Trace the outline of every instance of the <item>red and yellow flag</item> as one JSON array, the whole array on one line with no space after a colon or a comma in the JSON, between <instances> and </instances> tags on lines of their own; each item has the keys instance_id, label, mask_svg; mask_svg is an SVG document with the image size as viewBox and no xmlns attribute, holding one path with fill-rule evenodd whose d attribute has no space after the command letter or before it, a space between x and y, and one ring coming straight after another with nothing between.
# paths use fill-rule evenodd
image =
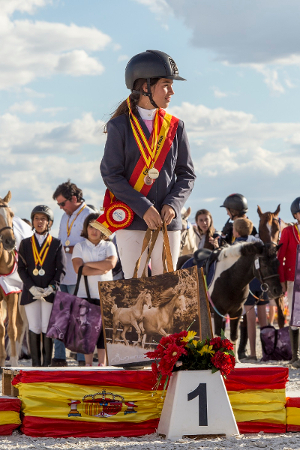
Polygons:
<instances>
[{"instance_id":1,"label":"red and yellow flag","mask_svg":"<svg viewBox=\"0 0 300 450\"><path fill-rule=\"evenodd\" d=\"M162 392L162 386L157 392L153 391L155 380L151 371L130 371L103 370L99 371L42 371L22 371L15 378L12 383L18 387L22 402L24 418L22 422L22 432L27 435L38 436L65 437L69 436L80 437L84 436L97 437L136 436L152 433L156 430L163 405Z\"/></svg>"},{"instance_id":2,"label":"red and yellow flag","mask_svg":"<svg viewBox=\"0 0 300 450\"><path fill-rule=\"evenodd\" d=\"M11 435L14 430L20 426L21 422L20 418L21 402L19 399L15 398L4 397L0 397L0 435Z\"/></svg>"},{"instance_id":3,"label":"red and yellow flag","mask_svg":"<svg viewBox=\"0 0 300 450\"><path fill-rule=\"evenodd\" d=\"M237 368L232 371L225 382L229 398L240 433L255 433L261 431L272 433L281 433L286 431L286 411L285 407L286 401L286 396L285 387L288 380L288 368L278 367L260 367L256 368Z\"/></svg>"}]
</instances>

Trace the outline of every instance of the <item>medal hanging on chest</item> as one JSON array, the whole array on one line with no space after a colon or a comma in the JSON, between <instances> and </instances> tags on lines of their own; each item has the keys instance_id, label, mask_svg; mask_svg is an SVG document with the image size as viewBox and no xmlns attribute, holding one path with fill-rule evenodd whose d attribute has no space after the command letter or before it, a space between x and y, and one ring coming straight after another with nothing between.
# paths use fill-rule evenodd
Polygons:
<instances>
[{"instance_id":1,"label":"medal hanging on chest","mask_svg":"<svg viewBox=\"0 0 300 450\"><path fill-rule=\"evenodd\" d=\"M132 112L130 102L129 97L127 100L127 104L130 112L129 117L132 129L137 145L145 163L146 167L144 179L144 183L150 187L159 176L159 172L154 166L158 155L157 151L158 141L158 109L156 112L154 120L154 124L152 133L151 146L149 143L142 128L141 127L139 122L135 115Z\"/></svg>"},{"instance_id":2,"label":"medal hanging on chest","mask_svg":"<svg viewBox=\"0 0 300 450\"><path fill-rule=\"evenodd\" d=\"M52 242L52 236L48 235L40 251L38 251L36 243L35 238L36 237L32 236L31 240L33 255L35 263L35 268L32 272L34 276L44 276L46 272L45 271L42 266L43 266L45 260L49 250L51 242ZM38 269L38 264L40 267L40 269Z\"/></svg>"}]
</instances>

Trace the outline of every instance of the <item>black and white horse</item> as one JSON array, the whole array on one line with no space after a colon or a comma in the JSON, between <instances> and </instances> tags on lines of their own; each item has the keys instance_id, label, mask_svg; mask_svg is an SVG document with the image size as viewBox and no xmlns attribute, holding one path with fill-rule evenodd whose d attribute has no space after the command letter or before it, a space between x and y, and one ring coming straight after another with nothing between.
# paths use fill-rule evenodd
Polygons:
<instances>
[{"instance_id":1,"label":"black and white horse","mask_svg":"<svg viewBox=\"0 0 300 450\"><path fill-rule=\"evenodd\" d=\"M216 265L216 270L212 281L209 286L208 290L211 302L214 306L214 312L215 334L220 335L223 324L223 318L227 313L230 318L230 339L235 344L237 340L238 325L243 311L243 305L247 298L249 293L249 283L254 277L258 278L262 286L262 290L268 292L269 299L278 297L282 294L282 290L278 274L278 267L279 263L276 256L279 246L272 244L264 244L260 242L255 242L238 244L223 249L219 254Z\"/></svg>"}]
</instances>

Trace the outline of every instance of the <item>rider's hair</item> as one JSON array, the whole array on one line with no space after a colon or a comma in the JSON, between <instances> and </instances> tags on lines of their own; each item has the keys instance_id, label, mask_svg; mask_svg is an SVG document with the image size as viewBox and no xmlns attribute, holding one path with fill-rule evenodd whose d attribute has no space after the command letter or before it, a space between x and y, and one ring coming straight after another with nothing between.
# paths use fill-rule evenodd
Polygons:
<instances>
[{"instance_id":1,"label":"rider's hair","mask_svg":"<svg viewBox=\"0 0 300 450\"><path fill-rule=\"evenodd\" d=\"M253 228L253 224L249 219L245 218L237 218L233 223L233 227L240 237L247 237L250 235L251 235Z\"/></svg>"},{"instance_id":2,"label":"rider's hair","mask_svg":"<svg viewBox=\"0 0 300 450\"><path fill-rule=\"evenodd\" d=\"M53 199L56 200L56 198L60 195L61 195L68 200L71 200L72 196L76 196L78 202L83 202L84 200L82 190L75 185L77 184L71 183L70 178L68 181L59 185L56 189L53 195Z\"/></svg>"},{"instance_id":3,"label":"rider's hair","mask_svg":"<svg viewBox=\"0 0 300 450\"><path fill-rule=\"evenodd\" d=\"M135 115L137 115L137 105L141 95L143 91L142 87L146 82L147 84L147 80L143 78L140 78L134 81L134 88L133 90L138 92L131 92L130 96L130 100L132 112ZM129 115L128 105L127 104L127 100L123 100L117 107L116 110L112 113L110 118L108 122L112 119L124 114ZM159 78L151 78L150 81L150 86L153 86L158 82ZM107 122L104 128L104 133L108 132L107 131Z\"/></svg>"},{"instance_id":4,"label":"rider's hair","mask_svg":"<svg viewBox=\"0 0 300 450\"><path fill-rule=\"evenodd\" d=\"M91 222L96 220L99 216L99 214L97 213L90 213L85 219L83 225L82 231L80 236L84 237L84 238L88 239L88 226ZM105 240L107 239L105 235L102 232L101 234L101 240Z\"/></svg>"},{"instance_id":5,"label":"rider's hair","mask_svg":"<svg viewBox=\"0 0 300 450\"><path fill-rule=\"evenodd\" d=\"M208 215L210 218L210 225L207 231L207 235L208 237L212 237L214 235L215 231L215 229L213 223L213 219L211 213L206 209L201 209L197 211L195 216L195 220L199 234L202 235L203 233L202 231L197 224L197 220L200 215Z\"/></svg>"}]
</instances>

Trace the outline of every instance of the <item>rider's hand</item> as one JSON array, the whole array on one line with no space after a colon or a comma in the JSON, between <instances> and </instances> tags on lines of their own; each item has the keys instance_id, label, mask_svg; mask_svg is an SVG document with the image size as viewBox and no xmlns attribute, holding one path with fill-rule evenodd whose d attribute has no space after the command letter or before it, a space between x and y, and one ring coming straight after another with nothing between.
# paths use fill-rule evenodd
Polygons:
<instances>
[{"instance_id":1,"label":"rider's hand","mask_svg":"<svg viewBox=\"0 0 300 450\"><path fill-rule=\"evenodd\" d=\"M143 218L147 225L151 230L154 230L161 227L162 225L162 220L160 215L154 206L151 206L146 212L143 217Z\"/></svg>"},{"instance_id":2,"label":"rider's hand","mask_svg":"<svg viewBox=\"0 0 300 450\"><path fill-rule=\"evenodd\" d=\"M167 224L165 225L169 225L175 217L175 213L174 209L170 206L169 205L165 205L162 207L161 216L162 220Z\"/></svg>"},{"instance_id":3,"label":"rider's hand","mask_svg":"<svg viewBox=\"0 0 300 450\"><path fill-rule=\"evenodd\" d=\"M44 292L44 289L39 287L33 286L29 289L29 292L33 295L33 299L36 300L41 298Z\"/></svg>"},{"instance_id":4,"label":"rider's hand","mask_svg":"<svg viewBox=\"0 0 300 450\"><path fill-rule=\"evenodd\" d=\"M52 286L48 286L48 287L44 289L43 296L44 297L45 297L53 293L54 291L53 287Z\"/></svg>"},{"instance_id":5,"label":"rider's hand","mask_svg":"<svg viewBox=\"0 0 300 450\"><path fill-rule=\"evenodd\" d=\"M218 248L219 246L219 239L217 236L215 239L212 237L209 238L209 243L213 245L215 247L213 248Z\"/></svg>"}]
</instances>

